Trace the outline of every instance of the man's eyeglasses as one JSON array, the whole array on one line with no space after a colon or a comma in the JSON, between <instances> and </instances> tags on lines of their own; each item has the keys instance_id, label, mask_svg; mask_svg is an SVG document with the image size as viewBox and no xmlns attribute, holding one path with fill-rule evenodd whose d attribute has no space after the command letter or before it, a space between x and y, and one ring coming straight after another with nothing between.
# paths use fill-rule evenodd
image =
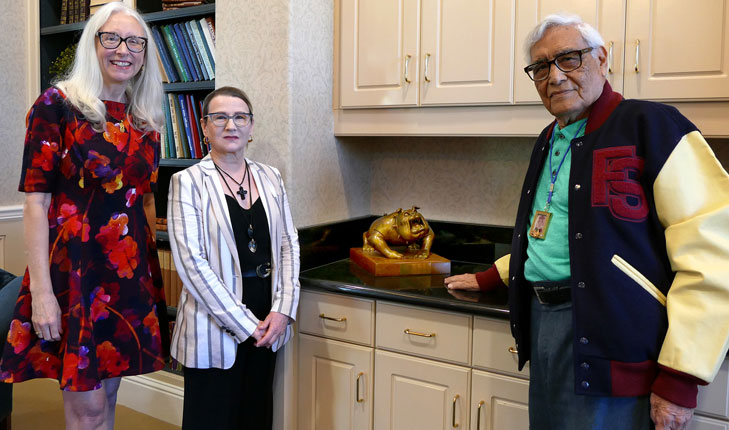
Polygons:
<instances>
[{"instance_id":1,"label":"man's eyeglasses","mask_svg":"<svg viewBox=\"0 0 729 430\"><path fill-rule=\"evenodd\" d=\"M549 76L552 63L560 70L565 73L573 71L581 67L582 63L582 55L593 50L595 48L589 47L580 50L576 50L564 53L557 56L552 61L540 61L527 66L523 69L531 79L536 82L546 80Z\"/></svg>"},{"instance_id":2,"label":"man's eyeglasses","mask_svg":"<svg viewBox=\"0 0 729 430\"><path fill-rule=\"evenodd\" d=\"M211 113L205 116L215 125L219 127L223 127L227 125L228 121L232 119L235 126L239 128L245 127L252 122L253 114L247 113L235 113L234 115L230 116L224 113Z\"/></svg>"},{"instance_id":3,"label":"man's eyeglasses","mask_svg":"<svg viewBox=\"0 0 729 430\"><path fill-rule=\"evenodd\" d=\"M127 48L130 52L138 53L142 52L146 48L147 38L138 36L131 36L124 38L118 34L113 32L98 32L97 35L99 39L101 46L107 49L117 49L123 41L126 44Z\"/></svg>"}]
</instances>

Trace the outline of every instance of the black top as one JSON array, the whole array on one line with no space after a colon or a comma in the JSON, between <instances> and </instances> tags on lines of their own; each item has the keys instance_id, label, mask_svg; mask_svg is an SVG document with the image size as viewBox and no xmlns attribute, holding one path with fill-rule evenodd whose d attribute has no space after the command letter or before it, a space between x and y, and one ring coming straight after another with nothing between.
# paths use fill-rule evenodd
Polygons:
<instances>
[{"instance_id":1,"label":"black top","mask_svg":"<svg viewBox=\"0 0 729 430\"><path fill-rule=\"evenodd\" d=\"M267 218L261 199L257 199L249 210L243 209L233 197L226 195L226 199L233 229L237 249L242 272L255 271L258 265L271 262L271 244ZM243 278L243 286L242 301L253 313L258 319L263 320L269 314L271 307L271 276L264 278L253 276ZM251 239L248 233L250 225L257 247L256 252L251 252L248 245Z\"/></svg>"}]
</instances>

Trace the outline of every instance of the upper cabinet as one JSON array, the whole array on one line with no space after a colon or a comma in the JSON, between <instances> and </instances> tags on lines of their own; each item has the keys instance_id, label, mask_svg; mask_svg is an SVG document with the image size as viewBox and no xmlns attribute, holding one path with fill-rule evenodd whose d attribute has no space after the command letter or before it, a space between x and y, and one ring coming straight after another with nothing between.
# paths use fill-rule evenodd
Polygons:
<instances>
[{"instance_id":1,"label":"upper cabinet","mask_svg":"<svg viewBox=\"0 0 729 430\"><path fill-rule=\"evenodd\" d=\"M704 135L710 137L729 137L729 123L725 119L729 113L729 0L704 0L697 2L668 0L336 0L335 51L334 130L336 135L430 135L535 136L553 119L543 107L533 83L522 70L527 64L524 43L529 32L547 15L561 11L576 13L598 30L604 38L608 64L608 80L613 88L628 98L653 100L672 104L697 125Z\"/></svg>"},{"instance_id":2,"label":"upper cabinet","mask_svg":"<svg viewBox=\"0 0 729 430\"><path fill-rule=\"evenodd\" d=\"M625 40L624 95L629 98L638 98L658 100L729 100L729 0L705 0L694 2L675 0L630 0L627 7Z\"/></svg>"},{"instance_id":3,"label":"upper cabinet","mask_svg":"<svg viewBox=\"0 0 729 430\"><path fill-rule=\"evenodd\" d=\"M518 2L516 33L516 52L517 65L526 62L523 44L529 32L545 17L554 12L568 10L579 15L602 34L608 54L608 79L612 87L628 98L634 98L667 101L729 99L729 3L725 0L709 0L698 2L688 2L677 0L632 0L627 3L623 0L528 0ZM538 103L539 99L532 83L522 70L523 66L516 66L514 78L515 102L520 103Z\"/></svg>"},{"instance_id":4,"label":"upper cabinet","mask_svg":"<svg viewBox=\"0 0 729 430\"><path fill-rule=\"evenodd\" d=\"M409 106L510 103L512 98L511 86L513 41L513 0L478 1L474 0L345 0L341 2L340 31L340 101L342 107Z\"/></svg>"}]
</instances>

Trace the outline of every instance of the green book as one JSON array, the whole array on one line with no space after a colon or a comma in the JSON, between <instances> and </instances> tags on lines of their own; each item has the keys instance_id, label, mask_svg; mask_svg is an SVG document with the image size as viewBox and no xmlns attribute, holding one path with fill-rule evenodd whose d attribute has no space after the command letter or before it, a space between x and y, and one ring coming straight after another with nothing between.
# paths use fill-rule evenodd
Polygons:
<instances>
[{"instance_id":1,"label":"green book","mask_svg":"<svg viewBox=\"0 0 729 430\"><path fill-rule=\"evenodd\" d=\"M174 38L168 25L164 25L159 27L164 37L167 47L168 45L169 50L172 55L172 59L176 69L183 82L189 82L193 81L185 69L184 63L179 50Z\"/></svg>"}]
</instances>

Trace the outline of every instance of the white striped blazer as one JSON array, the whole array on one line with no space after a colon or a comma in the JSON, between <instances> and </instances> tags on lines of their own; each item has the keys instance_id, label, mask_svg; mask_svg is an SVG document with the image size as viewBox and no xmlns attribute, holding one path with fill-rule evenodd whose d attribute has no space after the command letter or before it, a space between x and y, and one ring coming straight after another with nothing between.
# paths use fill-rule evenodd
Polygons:
<instances>
[{"instance_id":1,"label":"white striped blazer","mask_svg":"<svg viewBox=\"0 0 729 430\"><path fill-rule=\"evenodd\" d=\"M183 283L171 345L171 355L184 366L194 368L230 368L235 360L237 344L247 339L256 328L259 321L241 301L244 283L223 187L209 154L197 164L174 174L171 179L168 200L168 227L171 249L175 265ZM268 219L272 253L272 302L271 309L295 319L299 297L299 247L297 231L293 224L288 201L280 173L273 167L247 160L250 166L250 172L257 186ZM271 348L275 351L284 345L292 335L292 323Z\"/></svg>"}]
</instances>

